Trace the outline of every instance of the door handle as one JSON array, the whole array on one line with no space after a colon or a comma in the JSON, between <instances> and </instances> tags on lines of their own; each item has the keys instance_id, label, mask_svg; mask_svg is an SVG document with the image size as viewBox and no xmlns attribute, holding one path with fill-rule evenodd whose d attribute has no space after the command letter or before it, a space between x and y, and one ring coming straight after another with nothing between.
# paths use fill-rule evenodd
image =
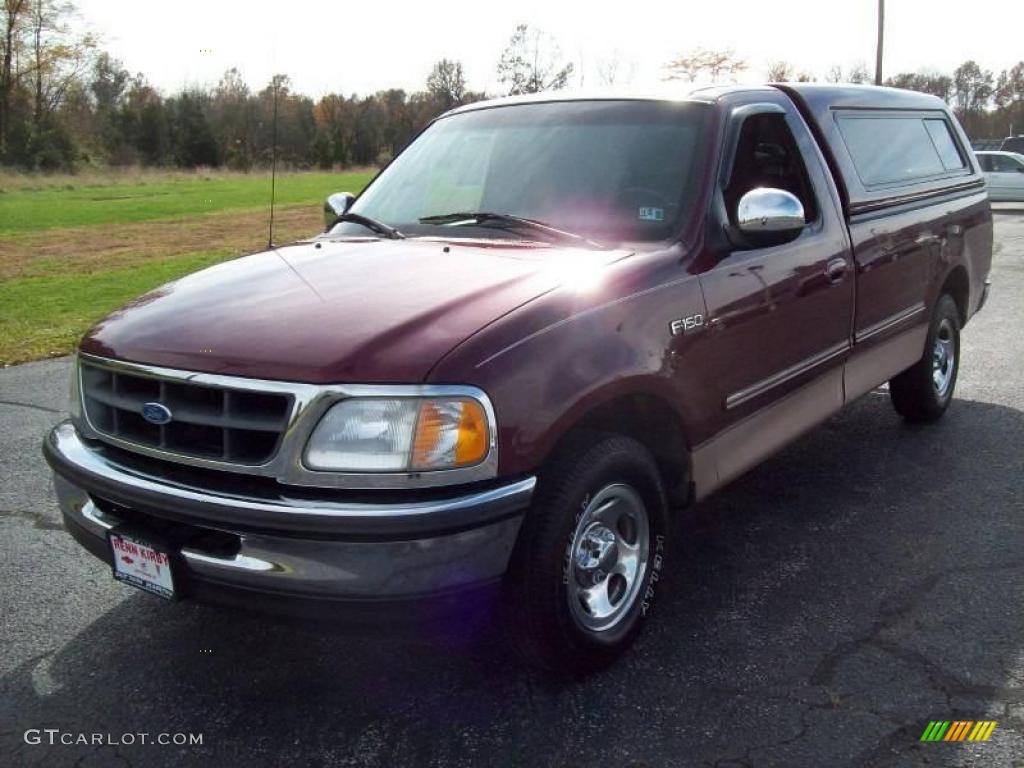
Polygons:
<instances>
[{"instance_id":1,"label":"door handle","mask_svg":"<svg viewBox=\"0 0 1024 768\"><path fill-rule=\"evenodd\" d=\"M828 261L825 267L824 272L830 283L836 284L842 281L848 268L848 262L845 258L839 257Z\"/></svg>"},{"instance_id":2,"label":"door handle","mask_svg":"<svg viewBox=\"0 0 1024 768\"><path fill-rule=\"evenodd\" d=\"M940 237L934 234L934 233L921 233L915 240L915 244L919 246L923 246L936 244L940 242Z\"/></svg>"}]
</instances>

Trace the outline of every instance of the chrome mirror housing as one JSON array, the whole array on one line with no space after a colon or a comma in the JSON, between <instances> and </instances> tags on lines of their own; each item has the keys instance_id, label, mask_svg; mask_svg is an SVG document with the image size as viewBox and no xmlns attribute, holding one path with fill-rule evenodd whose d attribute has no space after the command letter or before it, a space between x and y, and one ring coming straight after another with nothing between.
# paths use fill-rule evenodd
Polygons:
<instances>
[{"instance_id":1,"label":"chrome mirror housing","mask_svg":"<svg viewBox=\"0 0 1024 768\"><path fill-rule=\"evenodd\" d=\"M355 199L354 195L348 192L340 192L329 195L326 199L324 205L324 218L325 228L329 228L333 224L337 217L348 211Z\"/></svg>"},{"instance_id":2,"label":"chrome mirror housing","mask_svg":"<svg viewBox=\"0 0 1024 768\"><path fill-rule=\"evenodd\" d=\"M775 188L756 188L743 195L738 204L736 220L739 230L745 234L773 234L778 235L795 234L805 226L805 213L801 201L790 192Z\"/></svg>"}]
</instances>

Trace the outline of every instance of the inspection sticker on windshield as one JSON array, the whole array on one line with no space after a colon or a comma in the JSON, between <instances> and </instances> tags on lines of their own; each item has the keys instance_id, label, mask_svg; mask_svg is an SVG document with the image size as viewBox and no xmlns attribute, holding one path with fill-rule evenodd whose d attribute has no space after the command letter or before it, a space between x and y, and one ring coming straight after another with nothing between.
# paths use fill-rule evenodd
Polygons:
<instances>
[{"instance_id":1,"label":"inspection sticker on windshield","mask_svg":"<svg viewBox=\"0 0 1024 768\"><path fill-rule=\"evenodd\" d=\"M109 531L108 539L113 558L113 574L116 579L167 599L175 599L175 590L170 560L168 553L151 544L115 531Z\"/></svg>"},{"instance_id":2,"label":"inspection sticker on windshield","mask_svg":"<svg viewBox=\"0 0 1024 768\"><path fill-rule=\"evenodd\" d=\"M646 221L652 221L659 222L664 220L664 209L659 207L639 207L638 212L638 219Z\"/></svg>"}]
</instances>

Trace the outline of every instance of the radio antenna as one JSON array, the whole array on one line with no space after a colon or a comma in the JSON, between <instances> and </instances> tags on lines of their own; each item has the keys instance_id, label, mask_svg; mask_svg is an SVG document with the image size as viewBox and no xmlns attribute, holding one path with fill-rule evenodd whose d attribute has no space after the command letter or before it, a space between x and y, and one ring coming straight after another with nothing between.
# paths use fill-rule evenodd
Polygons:
<instances>
[{"instance_id":1,"label":"radio antenna","mask_svg":"<svg viewBox=\"0 0 1024 768\"><path fill-rule=\"evenodd\" d=\"M278 79L276 74L272 76L273 98L272 137L271 155L272 163L270 204L270 214L268 240L268 248L273 248L274 207L275 201L277 142L278 98Z\"/></svg>"}]
</instances>

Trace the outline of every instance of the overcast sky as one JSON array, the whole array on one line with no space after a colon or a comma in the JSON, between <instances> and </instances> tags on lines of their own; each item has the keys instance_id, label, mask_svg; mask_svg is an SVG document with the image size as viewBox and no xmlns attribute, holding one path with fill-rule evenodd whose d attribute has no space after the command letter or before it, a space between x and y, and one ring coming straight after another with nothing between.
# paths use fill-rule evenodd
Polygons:
<instances>
[{"instance_id":1,"label":"overcast sky","mask_svg":"<svg viewBox=\"0 0 1024 768\"><path fill-rule=\"evenodd\" d=\"M298 90L317 97L329 91L364 94L390 87L421 90L432 63L443 56L463 62L471 89L498 92L494 65L517 22L542 27L558 41L564 57L577 65L574 85L597 86L599 63L617 57L620 72L632 73L630 85L639 89L656 87L663 76L662 65L676 53L697 46L734 49L751 64L742 80L762 81L768 60L782 59L822 77L834 63L847 68L860 61L874 70L876 0L667 1L651 0L607 2L566 0L508 3L421 0L414 2L333 0L239 1L233 0L77 0L81 23L100 34L104 46L133 72L140 71L166 92L188 84L215 83L225 69L236 66L253 88L263 86L273 71L289 74ZM969 57L996 72L1024 58L1024 17L1019 0L973 0L969 3L934 0L888 0L885 74L922 69L949 71Z\"/></svg>"}]
</instances>

